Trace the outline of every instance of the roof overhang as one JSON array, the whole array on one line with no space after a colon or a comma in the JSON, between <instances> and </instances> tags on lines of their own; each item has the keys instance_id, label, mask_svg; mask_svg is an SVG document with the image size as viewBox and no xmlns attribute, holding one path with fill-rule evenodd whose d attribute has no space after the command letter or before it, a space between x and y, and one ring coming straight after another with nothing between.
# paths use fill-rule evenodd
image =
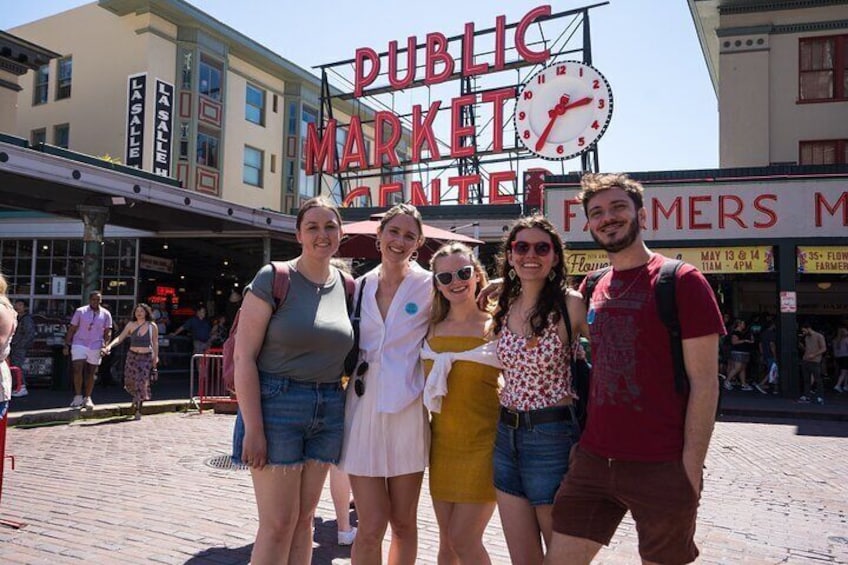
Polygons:
<instances>
[{"instance_id":1,"label":"roof overhang","mask_svg":"<svg viewBox=\"0 0 848 565\"><path fill-rule=\"evenodd\" d=\"M687 0L695 28L716 95L718 94L719 57L719 40L716 32L719 26L719 16L720 0Z\"/></svg>"},{"instance_id":2,"label":"roof overhang","mask_svg":"<svg viewBox=\"0 0 848 565\"><path fill-rule=\"evenodd\" d=\"M268 210L252 208L180 188L170 179L157 180L155 176L148 173L134 174L91 164L92 159L76 160L52 154L5 141L0 141L0 206L14 209L43 211L61 216L79 218L79 206L98 206L108 209L108 222L114 225L157 233L196 235L225 235L235 237L269 236L276 239L291 239L295 230L295 217Z\"/></svg>"},{"instance_id":3,"label":"roof overhang","mask_svg":"<svg viewBox=\"0 0 848 565\"><path fill-rule=\"evenodd\" d=\"M48 63L52 59L61 56L57 53L51 51L6 32L0 30L0 68L13 73L18 76L26 74L30 69L35 70Z\"/></svg>"}]
</instances>

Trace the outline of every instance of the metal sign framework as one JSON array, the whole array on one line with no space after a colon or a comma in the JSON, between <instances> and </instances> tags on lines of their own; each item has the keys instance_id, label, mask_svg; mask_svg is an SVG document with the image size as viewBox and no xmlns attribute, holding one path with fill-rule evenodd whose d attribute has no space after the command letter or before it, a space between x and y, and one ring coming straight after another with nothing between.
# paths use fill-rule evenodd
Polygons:
<instances>
[{"instance_id":1,"label":"metal sign framework","mask_svg":"<svg viewBox=\"0 0 848 565\"><path fill-rule=\"evenodd\" d=\"M337 105L346 101L363 124L374 124L374 109L395 112L404 128L403 138L408 138L411 127L412 108L416 101L428 109L435 93L448 92L443 101L457 94L448 89L459 85L458 96L475 96L474 104L461 107L459 127L468 127L474 134L460 138L460 147L474 146L473 156L456 158L444 154L436 158L424 157L416 164L406 155L401 155L400 166L356 171L341 171L338 150L335 156L337 172L333 175L317 171L318 186L322 186L322 176L331 177L330 185L335 196L343 200L357 181L379 177L384 182L391 182L401 175L407 188L410 177L427 185L454 169L458 175L480 175L480 183L469 188L469 203L484 204L486 195L483 186L493 171L507 169L517 173L506 194L521 202L523 197L518 188L519 163L538 158L521 145L515 133L505 136L501 152L493 150L493 119L479 99L482 94L498 89L511 88L517 93L523 81L545 65L529 62L519 57L515 45L505 45L507 59L502 68L480 75L463 77L460 69L464 66L462 44L464 34L447 37L448 49L459 66L442 85L426 85L417 72L424 68L423 57L416 56L415 78L407 88L396 89L388 83L389 51L379 52L380 71L374 85L363 89L360 97L355 97L353 89L356 58L316 66L321 72L321 105L319 113L319 132L322 137L329 119L334 119ZM537 49L550 49L549 64L565 60L578 60L592 65L589 10L609 3L603 2L538 18L526 32L526 44ZM496 26L474 31L474 44L480 46L472 56L472 65L494 58ZM582 171L599 171L598 147L596 143L580 156ZM504 107L503 130L512 129L514 97ZM441 203L458 202L457 190L448 188L441 198ZM410 71L399 66L406 60L407 48L397 48L398 73ZM451 105L438 108L438 121L450 120ZM438 145L447 148L452 144L436 131ZM427 43L416 41L416 55L425 49ZM506 33L520 25L514 21L505 25ZM411 100L400 108L401 97ZM409 193L404 189L404 200L409 200Z\"/></svg>"}]
</instances>

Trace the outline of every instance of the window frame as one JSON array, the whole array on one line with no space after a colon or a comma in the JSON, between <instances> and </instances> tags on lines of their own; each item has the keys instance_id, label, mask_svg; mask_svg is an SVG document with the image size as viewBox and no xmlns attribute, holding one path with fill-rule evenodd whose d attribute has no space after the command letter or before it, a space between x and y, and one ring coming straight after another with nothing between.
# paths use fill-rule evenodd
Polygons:
<instances>
[{"instance_id":1,"label":"window frame","mask_svg":"<svg viewBox=\"0 0 848 565\"><path fill-rule=\"evenodd\" d=\"M798 163L803 166L818 165L848 164L848 139L830 139L828 140L807 140L799 142L799 152ZM805 162L803 155L806 147L811 151L815 151L815 146L823 147L829 145L832 147L835 160L831 163L823 163Z\"/></svg>"},{"instance_id":2,"label":"window frame","mask_svg":"<svg viewBox=\"0 0 848 565\"><path fill-rule=\"evenodd\" d=\"M36 147L40 142L36 141L36 137L40 137L42 143L47 143L47 128L37 128L32 130L31 129L29 142L32 147Z\"/></svg>"},{"instance_id":3,"label":"window frame","mask_svg":"<svg viewBox=\"0 0 848 565\"><path fill-rule=\"evenodd\" d=\"M814 103L843 101L848 100L848 34L841 34L837 35L818 36L798 38L798 84L797 103ZM803 68L804 58L803 54L805 46L811 46L817 43L822 44L833 41L832 67L826 68ZM831 72L831 95L826 97L805 97L803 90L803 80L806 75L824 72Z\"/></svg>"},{"instance_id":4,"label":"window frame","mask_svg":"<svg viewBox=\"0 0 848 565\"><path fill-rule=\"evenodd\" d=\"M67 56L59 59L57 63L56 100L67 99L71 97L72 91L72 72L73 60L72 56ZM67 77L63 77L63 69L67 65L68 70Z\"/></svg>"},{"instance_id":5,"label":"window frame","mask_svg":"<svg viewBox=\"0 0 848 565\"><path fill-rule=\"evenodd\" d=\"M70 127L69 123L64 123L62 124L58 124L53 127L53 145L60 148L69 149L70 133ZM64 145L60 143L59 136L59 131L64 131L66 138Z\"/></svg>"},{"instance_id":6,"label":"window frame","mask_svg":"<svg viewBox=\"0 0 848 565\"><path fill-rule=\"evenodd\" d=\"M49 100L49 87L50 67L49 63L40 66L34 73L33 92L33 100L32 105L35 106L46 104ZM39 80L43 77L43 81Z\"/></svg>"},{"instance_id":7,"label":"window frame","mask_svg":"<svg viewBox=\"0 0 848 565\"><path fill-rule=\"evenodd\" d=\"M264 165L264 151L258 148L247 145L245 145L243 155L243 171L242 180L244 184L262 189L264 185L263 179ZM251 151L254 155L258 155L259 161L258 166L252 163L248 163L248 155ZM255 183L248 180L247 175L248 170L255 171L256 177L256 181Z\"/></svg>"},{"instance_id":8,"label":"window frame","mask_svg":"<svg viewBox=\"0 0 848 565\"><path fill-rule=\"evenodd\" d=\"M267 99L265 90L255 85L248 82L246 83L245 96L245 120L260 126L265 126L266 99ZM259 104L258 106L250 101L251 90L259 94L260 98ZM257 117L252 117L252 113L257 115Z\"/></svg>"},{"instance_id":9,"label":"window frame","mask_svg":"<svg viewBox=\"0 0 848 565\"><path fill-rule=\"evenodd\" d=\"M203 129L197 131L196 139L197 145L195 162L198 165L217 170L219 170L220 158L220 137L216 133ZM214 156L210 159L209 154L205 149L211 145L214 145ZM215 144L204 143L200 136L213 140ZM201 151L204 154L201 156ZM215 161L212 163L209 161Z\"/></svg>"},{"instance_id":10,"label":"window frame","mask_svg":"<svg viewBox=\"0 0 848 565\"><path fill-rule=\"evenodd\" d=\"M222 63L205 55L201 55L198 70L198 93L215 101L222 102L223 96L223 77L224 75ZM214 73L209 72L209 70L217 72L217 89L212 89L208 88L204 91L203 86L205 77L208 85L212 86L212 80Z\"/></svg>"}]
</instances>

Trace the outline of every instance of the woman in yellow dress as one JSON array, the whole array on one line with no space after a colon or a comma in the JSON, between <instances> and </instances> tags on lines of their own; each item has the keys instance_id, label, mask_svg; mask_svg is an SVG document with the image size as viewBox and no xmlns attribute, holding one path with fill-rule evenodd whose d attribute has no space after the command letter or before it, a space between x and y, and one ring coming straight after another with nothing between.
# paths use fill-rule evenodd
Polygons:
<instances>
[{"instance_id":1,"label":"woman in yellow dress","mask_svg":"<svg viewBox=\"0 0 848 565\"><path fill-rule=\"evenodd\" d=\"M486 275L472 251L462 244L450 243L439 249L430 263L434 276L434 294L429 332L421 353L428 378L424 393L425 403L431 411L430 490L440 533L439 564L489 564L490 560L482 542L483 533L495 509L492 460L499 406L497 392L499 367L493 343L489 343L491 315L478 309L476 299L478 291L486 285Z\"/></svg>"}]
</instances>

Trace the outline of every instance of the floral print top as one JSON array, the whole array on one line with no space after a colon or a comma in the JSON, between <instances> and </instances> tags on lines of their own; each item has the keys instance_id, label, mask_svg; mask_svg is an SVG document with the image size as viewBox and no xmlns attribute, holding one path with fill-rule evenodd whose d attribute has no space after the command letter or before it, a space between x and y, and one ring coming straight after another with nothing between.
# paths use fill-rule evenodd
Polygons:
<instances>
[{"instance_id":1,"label":"floral print top","mask_svg":"<svg viewBox=\"0 0 848 565\"><path fill-rule=\"evenodd\" d=\"M500 393L500 402L503 406L521 411L525 411L551 407L567 396L575 397L572 390L570 360L571 351L562 343L555 324L549 322L541 336L526 337L512 332L505 324L497 344L497 354L503 366L504 386Z\"/></svg>"}]
</instances>

